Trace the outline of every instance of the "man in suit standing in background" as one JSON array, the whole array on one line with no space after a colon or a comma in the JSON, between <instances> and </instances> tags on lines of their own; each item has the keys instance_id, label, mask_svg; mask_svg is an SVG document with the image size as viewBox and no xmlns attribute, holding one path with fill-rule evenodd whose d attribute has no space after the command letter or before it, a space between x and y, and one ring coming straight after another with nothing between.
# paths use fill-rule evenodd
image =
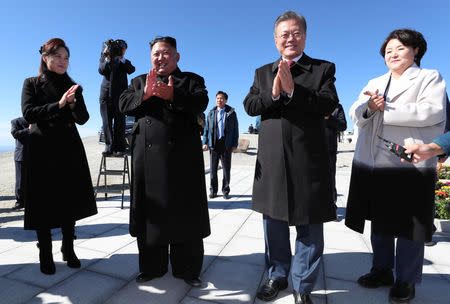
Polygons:
<instances>
[{"instance_id":1,"label":"man in suit standing in background","mask_svg":"<svg viewBox=\"0 0 450 304\"><path fill-rule=\"evenodd\" d=\"M111 39L105 42L105 48L102 52L98 70L100 74L104 76L101 86L100 99L100 108L103 125L103 129L105 136L105 150L102 155L109 156L122 156L126 149L125 136L125 115L119 111L119 98L121 94L128 86L127 74L131 74L135 71L135 67L124 56L127 49L127 45L125 41L119 39L115 41Z\"/></svg>"},{"instance_id":2,"label":"man in suit standing in background","mask_svg":"<svg viewBox=\"0 0 450 304\"><path fill-rule=\"evenodd\" d=\"M203 150L210 148L210 163L211 175L210 192L209 197L214 199L217 195L218 187L218 179L217 174L219 159L220 159L223 169L222 194L224 199L229 199L231 162L232 154L237 148L239 136L237 115L234 108L227 105L228 95L224 91L219 91L216 95L216 107L212 108L207 118L203 136Z\"/></svg>"},{"instance_id":3,"label":"man in suit standing in background","mask_svg":"<svg viewBox=\"0 0 450 304\"><path fill-rule=\"evenodd\" d=\"M336 181L335 177L336 173L336 163L337 159L336 157L338 144L337 143L340 132L347 130L347 124L344 110L340 103L331 114L324 117L326 125L325 132L328 143L328 147L329 157L331 169L331 174L333 190L333 197L336 205L337 198Z\"/></svg>"},{"instance_id":4,"label":"man in suit standing in background","mask_svg":"<svg viewBox=\"0 0 450 304\"><path fill-rule=\"evenodd\" d=\"M12 209L17 210L24 208L23 194L22 183L22 171L25 169L26 153L29 140L29 132L30 124L22 117L11 120L11 133L15 140L16 145L15 146L14 158L15 164L15 174L16 178L15 189L15 194L16 202Z\"/></svg>"},{"instance_id":5,"label":"man in suit standing in background","mask_svg":"<svg viewBox=\"0 0 450 304\"><path fill-rule=\"evenodd\" d=\"M336 216L333 202L329 160L325 132L324 117L330 114L339 102L334 84L335 67L333 63L311 58L304 53L307 28L305 18L292 11L288 11L279 16L274 25L274 41L282 58L256 69L254 82L244 102L244 107L250 116L261 115L261 121L252 202L252 209L263 214L266 261L268 269L268 279L257 292L257 297L264 301L271 301L276 298L279 291L287 288L289 273L292 279L295 304L312 302L310 295L318 277L324 245L323 236L323 223L334 220ZM292 258L289 236L289 226L296 226L295 256Z\"/></svg>"}]
</instances>

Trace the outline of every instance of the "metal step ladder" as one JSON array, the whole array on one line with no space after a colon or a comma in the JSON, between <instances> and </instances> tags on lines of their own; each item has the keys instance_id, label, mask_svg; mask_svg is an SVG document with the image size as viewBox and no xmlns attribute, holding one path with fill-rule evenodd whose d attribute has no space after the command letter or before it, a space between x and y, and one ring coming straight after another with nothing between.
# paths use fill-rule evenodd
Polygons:
<instances>
[{"instance_id":1,"label":"metal step ladder","mask_svg":"<svg viewBox=\"0 0 450 304\"><path fill-rule=\"evenodd\" d=\"M130 188L130 175L128 159L128 155L124 152L123 156L108 156L102 155L95 193L96 198L98 193L104 193L106 201L108 198L108 193L121 193L122 197L121 205L121 209L123 209L124 198L124 194L125 190ZM107 169L106 162L107 158L123 158L123 169ZM114 187L112 185L108 186L107 180L107 176L122 176L122 184L120 188ZM104 185L100 185L101 176L105 177L104 178ZM125 182L126 175L128 179L128 183Z\"/></svg>"}]
</instances>

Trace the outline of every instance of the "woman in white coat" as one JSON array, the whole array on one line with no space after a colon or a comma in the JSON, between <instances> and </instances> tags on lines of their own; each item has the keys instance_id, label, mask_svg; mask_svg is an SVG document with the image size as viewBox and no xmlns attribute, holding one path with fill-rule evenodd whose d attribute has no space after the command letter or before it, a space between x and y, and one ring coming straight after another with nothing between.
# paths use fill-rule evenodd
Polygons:
<instances>
[{"instance_id":1,"label":"woman in white coat","mask_svg":"<svg viewBox=\"0 0 450 304\"><path fill-rule=\"evenodd\" d=\"M392 32L385 40L379 52L384 58L389 72L370 81L350 109L350 116L360 130L355 151L347 207L346 224L350 229L363 233L365 220L371 220L371 239L373 251L373 264L369 273L359 278L358 283L363 287L374 288L386 285L392 285L389 296L390 303L408 303L415 295L415 284L421 281L424 252L424 242L431 242L434 212L434 192L436 159L430 159L421 163L404 162L387 148L381 137L400 145L429 142L443 133L445 121L445 83L438 71L420 68L420 62L428 46L421 33L412 30L400 29ZM394 264L396 277L395 284L393 272Z\"/></svg>"}]
</instances>

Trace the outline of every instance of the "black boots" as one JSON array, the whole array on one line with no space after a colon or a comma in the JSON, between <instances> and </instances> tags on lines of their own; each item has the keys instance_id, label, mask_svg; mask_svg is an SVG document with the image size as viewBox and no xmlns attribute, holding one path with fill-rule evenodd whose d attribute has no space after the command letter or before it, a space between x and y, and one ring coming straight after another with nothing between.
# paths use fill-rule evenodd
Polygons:
<instances>
[{"instance_id":1,"label":"black boots","mask_svg":"<svg viewBox=\"0 0 450 304\"><path fill-rule=\"evenodd\" d=\"M49 275L54 274L56 269L55 270L55 265L53 260L52 249L52 243L51 234L50 230L37 230L38 246L39 250L40 269L42 273Z\"/></svg>"},{"instance_id":2,"label":"black boots","mask_svg":"<svg viewBox=\"0 0 450 304\"><path fill-rule=\"evenodd\" d=\"M49 229L47 230L36 230L38 241L39 255L40 265L40 269L42 273L50 275L55 273L56 270L52 252L52 242L51 233ZM67 266L71 268L80 268L81 264L74 251L73 242L75 238L74 229L74 225L70 225L62 228L62 245L61 250L64 261L67 261Z\"/></svg>"},{"instance_id":3,"label":"black boots","mask_svg":"<svg viewBox=\"0 0 450 304\"><path fill-rule=\"evenodd\" d=\"M65 226L67 227L62 227L62 244L61 251L63 256L63 260L67 262L67 266L71 268L80 268L81 264L74 251L73 242L74 239L76 238L74 232L74 226Z\"/></svg>"}]
</instances>

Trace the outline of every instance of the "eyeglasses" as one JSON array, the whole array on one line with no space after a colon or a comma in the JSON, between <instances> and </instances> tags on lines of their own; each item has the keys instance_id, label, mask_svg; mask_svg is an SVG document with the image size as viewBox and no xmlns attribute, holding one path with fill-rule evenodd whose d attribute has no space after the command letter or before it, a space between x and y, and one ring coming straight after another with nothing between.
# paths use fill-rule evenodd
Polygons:
<instances>
[{"instance_id":1,"label":"eyeglasses","mask_svg":"<svg viewBox=\"0 0 450 304\"><path fill-rule=\"evenodd\" d=\"M303 38L305 33L300 31L296 31L292 32L284 32L278 37L284 40L287 40L291 36L296 39L301 39Z\"/></svg>"}]
</instances>

